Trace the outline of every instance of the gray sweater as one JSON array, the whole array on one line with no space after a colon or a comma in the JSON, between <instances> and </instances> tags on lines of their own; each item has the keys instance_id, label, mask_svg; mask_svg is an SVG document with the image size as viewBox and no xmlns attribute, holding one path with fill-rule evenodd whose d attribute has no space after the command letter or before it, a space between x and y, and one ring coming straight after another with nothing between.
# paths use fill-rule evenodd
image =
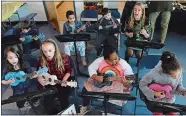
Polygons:
<instances>
[{"instance_id":1,"label":"gray sweater","mask_svg":"<svg viewBox=\"0 0 186 116\"><path fill-rule=\"evenodd\" d=\"M181 91L185 90L185 89L182 84L182 78L183 76L182 71L181 69L180 73L176 79L172 78L168 75L162 72L161 61L155 66L155 68L153 69L142 78L139 84L139 86L144 95L146 96L148 100L152 101L158 101L156 100L154 98L154 91L147 86L152 83L152 82L162 84L167 84L172 85L170 86L174 89L173 90ZM159 101L157 102L173 103L175 102L175 96L171 98L170 99L166 98L165 98L158 100Z\"/></svg>"}]
</instances>

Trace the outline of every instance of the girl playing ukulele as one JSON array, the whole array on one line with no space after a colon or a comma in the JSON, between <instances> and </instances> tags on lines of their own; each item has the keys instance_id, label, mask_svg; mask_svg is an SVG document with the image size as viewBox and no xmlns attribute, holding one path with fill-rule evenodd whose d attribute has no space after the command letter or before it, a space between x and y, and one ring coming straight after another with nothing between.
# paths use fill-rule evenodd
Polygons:
<instances>
[{"instance_id":1,"label":"girl playing ukulele","mask_svg":"<svg viewBox=\"0 0 186 116\"><path fill-rule=\"evenodd\" d=\"M39 67L41 67L46 66L49 70L49 74L58 76L58 80L62 80L64 83L60 85L60 84L53 85L58 89L58 92L55 94L49 95L44 97L44 105L48 114L56 114L65 109L69 106L68 97L69 99L70 88L68 87L61 87L66 85L63 84L68 80L70 80L71 68L69 57L65 54L60 52L60 51L55 41L51 39L47 39L42 42L40 50L41 50L41 55L39 59ZM47 81L41 76L45 74L40 74L38 80L40 83L42 85L46 87L44 88L49 88L53 86L51 85L49 85L45 86L45 84ZM54 103L54 99L56 95L59 99L60 104L61 106L61 110L59 111L55 108Z\"/></svg>"},{"instance_id":2,"label":"girl playing ukulele","mask_svg":"<svg viewBox=\"0 0 186 116\"><path fill-rule=\"evenodd\" d=\"M154 69L153 69L142 78L139 84L139 86L142 92L146 97L147 98L146 103L148 109L153 112L153 115L158 115L167 114L172 115L177 113L173 112L167 111L162 111L162 108L156 108L154 104L149 101L154 101L168 103L174 103L175 101L175 96L174 96L171 98L167 98L165 97L165 93L162 91L155 91L149 88L151 84L157 83L161 85L170 85L174 91L185 91L185 89L182 84L182 76L183 78L182 70L181 66L175 55L173 53L166 51L162 54L161 59L161 61L156 65ZM157 99L158 97L162 98L158 100ZM186 91L184 95L186 98ZM156 89L155 87L154 89Z\"/></svg>"},{"instance_id":3,"label":"girl playing ukulele","mask_svg":"<svg viewBox=\"0 0 186 116\"><path fill-rule=\"evenodd\" d=\"M4 84L8 85L14 82L15 81L13 77L8 80L3 79L8 72L13 72L24 71L26 73L31 73L32 71L32 70L28 62L24 61L22 57L22 52L19 51L17 47L7 47L5 50L5 61L6 59L5 67L3 69L3 75L2 84ZM24 82L22 82L15 86L11 86L11 87L13 91L13 96L18 94L22 94L28 92L36 91L38 90L37 86L38 82L37 79L33 79L26 78L26 81ZM18 103L17 101L17 105L20 109L21 108L26 105L27 102L23 101L19 101ZM37 75L33 75L33 78L36 77L37 77ZM37 105L36 103L35 105Z\"/></svg>"}]
</instances>

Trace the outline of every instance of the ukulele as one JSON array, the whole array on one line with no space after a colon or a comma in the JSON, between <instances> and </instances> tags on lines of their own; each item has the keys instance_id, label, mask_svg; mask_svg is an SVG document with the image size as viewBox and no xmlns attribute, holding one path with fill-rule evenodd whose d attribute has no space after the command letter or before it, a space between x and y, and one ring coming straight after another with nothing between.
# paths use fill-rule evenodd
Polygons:
<instances>
[{"instance_id":1,"label":"ukulele","mask_svg":"<svg viewBox=\"0 0 186 116\"><path fill-rule=\"evenodd\" d=\"M30 78L35 74L40 74L46 72L48 72L48 68L47 67L43 67L45 68L42 68L35 72L28 74L27 74L23 71L14 72L10 72L5 75L5 79L6 81L10 79L10 78L14 78L15 81L10 84L11 86L15 86L22 82L25 82L26 80L26 78Z\"/></svg>"},{"instance_id":2,"label":"ukulele","mask_svg":"<svg viewBox=\"0 0 186 116\"><path fill-rule=\"evenodd\" d=\"M163 98L172 98L173 96L173 94L182 95L186 94L186 90L184 91L176 91L172 90L172 87L171 86L166 84L164 85L156 83L153 83L149 85L149 88L156 92L161 92L161 95L166 95L164 96L156 96L156 98L154 99L159 100Z\"/></svg>"},{"instance_id":3,"label":"ukulele","mask_svg":"<svg viewBox=\"0 0 186 116\"><path fill-rule=\"evenodd\" d=\"M42 77L45 81L45 84L43 85L50 85L61 84L64 82L60 80L58 80L56 75L51 75L47 73L46 73L42 75ZM77 86L77 82L75 81L70 80L72 81L67 81L66 84L67 86L76 88Z\"/></svg>"},{"instance_id":4,"label":"ukulele","mask_svg":"<svg viewBox=\"0 0 186 116\"><path fill-rule=\"evenodd\" d=\"M25 44L29 43L33 41L34 37L33 35L27 35L22 37L26 39L23 41L23 44ZM39 33L41 34L34 36L36 37L40 40L42 40L46 37L45 36L43 33Z\"/></svg>"},{"instance_id":5,"label":"ukulele","mask_svg":"<svg viewBox=\"0 0 186 116\"><path fill-rule=\"evenodd\" d=\"M82 26L77 29L77 31L78 33L86 28L86 26L90 25L91 23L89 21L87 22Z\"/></svg>"},{"instance_id":6,"label":"ukulele","mask_svg":"<svg viewBox=\"0 0 186 116\"><path fill-rule=\"evenodd\" d=\"M103 29L106 28L104 29L114 27L114 25L116 25L118 29L118 26L121 26L121 24L118 24L114 23L114 24L103 26L102 25Z\"/></svg>"},{"instance_id":7,"label":"ukulele","mask_svg":"<svg viewBox=\"0 0 186 116\"><path fill-rule=\"evenodd\" d=\"M97 87L101 88L105 86L109 86L112 85L112 81L121 80L122 77L123 79L123 76L113 76L108 74L104 74L103 81L104 82L99 82L95 80L94 81L94 86ZM135 75L128 75L124 77L126 78L125 79L129 80L129 83L133 83L134 82L136 78Z\"/></svg>"}]
</instances>

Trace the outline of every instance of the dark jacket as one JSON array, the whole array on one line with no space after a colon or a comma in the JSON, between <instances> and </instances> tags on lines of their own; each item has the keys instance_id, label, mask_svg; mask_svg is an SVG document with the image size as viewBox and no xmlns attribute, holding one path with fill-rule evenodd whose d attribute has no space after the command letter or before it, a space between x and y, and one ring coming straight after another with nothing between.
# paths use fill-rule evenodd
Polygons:
<instances>
[{"instance_id":1,"label":"dark jacket","mask_svg":"<svg viewBox=\"0 0 186 116\"><path fill-rule=\"evenodd\" d=\"M99 32L99 34L111 34L118 33L120 29L120 25L117 19L112 16L110 20L108 20L103 17L98 20L95 25L96 25L97 29L98 30L100 31ZM117 26L117 28L115 29L111 26L115 23ZM99 29L99 26L102 26L104 28L100 30ZM112 27L105 28L105 26L110 26Z\"/></svg>"},{"instance_id":2,"label":"dark jacket","mask_svg":"<svg viewBox=\"0 0 186 116\"><path fill-rule=\"evenodd\" d=\"M149 13L156 12L157 12L172 11L173 9L172 1L150 1L150 3L148 7L148 11Z\"/></svg>"}]
</instances>

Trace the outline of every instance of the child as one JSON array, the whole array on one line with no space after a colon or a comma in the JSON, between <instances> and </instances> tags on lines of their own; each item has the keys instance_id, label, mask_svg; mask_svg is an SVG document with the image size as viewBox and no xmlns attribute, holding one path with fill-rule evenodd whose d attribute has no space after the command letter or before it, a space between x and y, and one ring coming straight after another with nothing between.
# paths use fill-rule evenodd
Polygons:
<instances>
[{"instance_id":1,"label":"child","mask_svg":"<svg viewBox=\"0 0 186 116\"><path fill-rule=\"evenodd\" d=\"M65 82L70 80L71 69L69 57L63 53L60 52L58 47L55 41L51 39L47 39L42 42L40 50L41 56L39 59L39 67L45 66L48 67L49 71L49 74L57 76L60 81L61 79L64 83ZM68 87L60 87L64 85L55 84L57 85L53 85L58 89L58 93L57 93L54 95L49 95L44 97L44 105L48 114L56 114L65 109L69 106L68 97L69 99L70 88ZM54 100L55 95L56 96L56 94L59 99L61 105L61 109L62 110L58 111L57 110L53 104ZM39 80L40 84L44 86L44 84L47 80L43 80L42 75L43 74L39 75L38 82ZM48 86L45 86L47 88L51 87L51 85L46 85Z\"/></svg>"},{"instance_id":2,"label":"child","mask_svg":"<svg viewBox=\"0 0 186 116\"><path fill-rule=\"evenodd\" d=\"M86 27L86 25L84 25L79 21L75 20L74 12L70 10L66 12L66 17L68 20L68 21L64 23L63 28L63 34L69 34L80 33L82 30L83 32ZM85 52L86 48L85 43L84 41L79 41L81 42L76 42L76 45L77 49L80 53L81 58L82 62L82 65L85 66L87 65L85 57ZM65 53L70 56L70 52L73 51L71 52L75 52L74 43L75 42L69 42L65 43Z\"/></svg>"},{"instance_id":3,"label":"child","mask_svg":"<svg viewBox=\"0 0 186 116\"><path fill-rule=\"evenodd\" d=\"M151 104L150 100L151 101L163 102L168 103L174 103L175 101L175 96L174 96L171 98L163 98L159 100L154 99L157 97L165 96L166 95L162 92L158 92L154 91L148 87L151 83L155 83L162 84L171 85L173 90L180 91L186 91L182 84L182 78L183 76L181 66L175 55L173 53L166 51L162 53L161 60L157 65L156 65L154 69L153 69L147 74L143 77L139 84L139 86L141 90L146 97L147 99L146 104L148 109L153 112L153 115L158 115L158 114L162 115L163 113L166 114L174 114L176 113L165 111L166 112L162 111L167 109L165 109L155 108L155 104ZM183 95L186 96L186 94Z\"/></svg>"},{"instance_id":4,"label":"child","mask_svg":"<svg viewBox=\"0 0 186 116\"><path fill-rule=\"evenodd\" d=\"M9 72L25 71L23 72L28 73L32 73L32 70L28 62L27 62L23 60L21 52L16 48L18 47L7 47L5 50L5 57L6 61L5 66L3 70L3 75L4 75L2 80L2 84L4 84L8 85L15 81L13 78L11 78L8 80L4 80L4 76ZM13 96L18 94L22 94L28 92L36 91L38 90L37 86L38 82L37 79L31 79L27 78L25 82L22 82L20 83L16 86L11 86L11 87L13 91ZM19 101L18 103L17 101L17 105L20 109L21 108L24 106L25 102L26 101ZM33 78L38 76L36 75L34 75Z\"/></svg>"},{"instance_id":5,"label":"child","mask_svg":"<svg viewBox=\"0 0 186 116\"><path fill-rule=\"evenodd\" d=\"M129 40L144 39L148 40L150 36L150 24L148 20L145 16L145 8L143 4L144 3L141 3L137 2L134 6L130 17L129 20L126 21L125 30L124 30L126 35ZM138 59L137 65L138 64L140 59L141 59L141 52L142 50L138 48L132 47L128 47L125 54L125 59L128 63L130 57L132 56L135 51L135 54Z\"/></svg>"},{"instance_id":6,"label":"child","mask_svg":"<svg viewBox=\"0 0 186 116\"><path fill-rule=\"evenodd\" d=\"M116 51L113 47L109 46L107 46L103 53L103 57L97 58L88 68L89 73L90 77L84 84L84 88L82 89L82 93L85 93L89 91L98 92L103 92L118 93L129 92L129 81L125 79L125 76L130 75L134 74L133 73L131 66L124 60L120 58L119 57L116 52ZM98 74L110 74L113 76L120 76L121 80L119 80L113 81L111 85L108 85L100 88L94 85L94 83L95 79L98 82L103 82L103 76L101 75ZM90 107L86 107L89 105L90 98L89 97L85 97L83 101L83 106L81 107L80 114L84 114L84 112ZM120 102L112 101L112 103L117 105L121 105L125 102Z\"/></svg>"},{"instance_id":7,"label":"child","mask_svg":"<svg viewBox=\"0 0 186 116\"><path fill-rule=\"evenodd\" d=\"M44 39L42 38L40 38L38 37L39 33L38 29L36 27L32 27L30 22L28 21L24 21L20 23L19 27L20 28L13 33L20 37L19 40L23 42L23 53L26 54L31 54L31 50L32 48L36 48L39 49L40 45L40 39ZM34 40L32 41L28 41L28 42L26 41L30 39Z\"/></svg>"},{"instance_id":8,"label":"child","mask_svg":"<svg viewBox=\"0 0 186 116\"><path fill-rule=\"evenodd\" d=\"M115 18L111 16L111 11L107 8L103 8L102 13L103 17L101 19L100 18L96 24L97 26L98 24L99 30L103 30L99 32L98 37L96 40L96 46L97 56L100 56L102 51L102 47L101 46L102 44L106 44L111 46L115 48L116 50L117 48L117 39L119 38L115 37L114 33L111 33L115 31L113 30L117 30L119 26L118 27L119 23L118 20ZM109 41L106 41L107 40Z\"/></svg>"}]
</instances>

